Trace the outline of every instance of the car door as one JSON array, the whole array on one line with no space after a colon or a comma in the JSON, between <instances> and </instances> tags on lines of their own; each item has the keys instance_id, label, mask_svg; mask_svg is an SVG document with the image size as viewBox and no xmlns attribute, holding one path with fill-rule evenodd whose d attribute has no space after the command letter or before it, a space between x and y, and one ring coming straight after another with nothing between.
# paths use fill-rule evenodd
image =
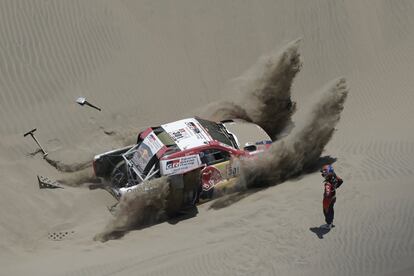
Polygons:
<instances>
[{"instance_id":1,"label":"car door","mask_svg":"<svg viewBox=\"0 0 414 276\"><path fill-rule=\"evenodd\" d=\"M239 166L235 167L235 158L232 158L231 154L225 150L212 148L214 149L207 149L200 153L200 157L202 161L206 166L201 172L201 181L202 191L201 198L210 199L216 196L223 194L229 188L234 187L239 170Z\"/></svg>"}]
</instances>

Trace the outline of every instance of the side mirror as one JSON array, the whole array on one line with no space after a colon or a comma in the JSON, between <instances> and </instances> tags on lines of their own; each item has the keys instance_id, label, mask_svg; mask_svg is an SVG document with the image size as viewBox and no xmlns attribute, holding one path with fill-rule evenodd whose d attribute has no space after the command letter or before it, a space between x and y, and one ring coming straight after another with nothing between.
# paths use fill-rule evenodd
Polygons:
<instances>
[{"instance_id":1,"label":"side mirror","mask_svg":"<svg viewBox=\"0 0 414 276\"><path fill-rule=\"evenodd\" d=\"M249 146L245 146L244 149L245 151L252 152L257 150L257 147L254 145L247 145Z\"/></svg>"}]
</instances>

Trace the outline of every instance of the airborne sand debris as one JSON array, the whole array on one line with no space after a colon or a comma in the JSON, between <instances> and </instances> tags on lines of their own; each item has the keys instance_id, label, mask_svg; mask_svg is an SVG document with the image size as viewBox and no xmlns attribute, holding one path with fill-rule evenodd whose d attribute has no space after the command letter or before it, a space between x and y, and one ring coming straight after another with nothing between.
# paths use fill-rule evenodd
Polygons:
<instances>
[{"instance_id":1,"label":"airborne sand debris","mask_svg":"<svg viewBox=\"0 0 414 276\"><path fill-rule=\"evenodd\" d=\"M122 236L128 231L142 227L151 225L158 222L164 218L164 211L166 204L169 188L168 178L162 177L141 184L135 189L121 197L119 204L113 209L114 217L107 225L103 231L95 236L93 240L104 241Z\"/></svg>"},{"instance_id":2,"label":"airborne sand debris","mask_svg":"<svg viewBox=\"0 0 414 276\"><path fill-rule=\"evenodd\" d=\"M228 97L235 98L231 101L220 101L211 103L200 112L200 116L217 121L238 118L258 124L274 139L292 123L291 118L296 109L296 105L291 98L291 89L293 81L295 77L302 67L299 50L300 38L286 45L283 49L261 57L252 67L239 77L231 80L228 91L226 91Z\"/></svg>"},{"instance_id":3,"label":"airborne sand debris","mask_svg":"<svg viewBox=\"0 0 414 276\"><path fill-rule=\"evenodd\" d=\"M340 115L343 108L348 93L348 89L344 78L340 78L323 88L317 102L312 108L308 115L307 120L296 126L290 134L284 138L273 143L269 151L264 153L259 159L253 161L249 160L242 163L242 167L240 180L240 184L248 188L252 187L274 185L293 176L297 175L317 161L321 155L324 148L331 138L334 132L336 125L340 119Z\"/></svg>"},{"instance_id":4,"label":"airborne sand debris","mask_svg":"<svg viewBox=\"0 0 414 276\"><path fill-rule=\"evenodd\" d=\"M289 135L278 141L274 142L269 150L262 154L259 158L252 160L242 160L241 173L237 183L233 189L228 191L225 196L216 200L210 207L214 209L225 207L230 205L248 195L244 192L256 188L276 185L290 178L297 176L316 163L320 157L325 146L329 142L340 119L340 115L347 97L348 89L344 77L333 81L322 89L317 96L317 102L308 113L307 120L298 124Z\"/></svg>"}]
</instances>

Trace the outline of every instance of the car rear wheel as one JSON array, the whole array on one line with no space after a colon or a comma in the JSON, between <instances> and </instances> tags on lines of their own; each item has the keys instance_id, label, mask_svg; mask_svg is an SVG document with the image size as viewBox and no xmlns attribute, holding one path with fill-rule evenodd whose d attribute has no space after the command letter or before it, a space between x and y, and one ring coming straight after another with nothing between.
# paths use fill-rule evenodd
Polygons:
<instances>
[{"instance_id":1,"label":"car rear wheel","mask_svg":"<svg viewBox=\"0 0 414 276\"><path fill-rule=\"evenodd\" d=\"M170 188L169 193L167 198L166 213L169 218L175 217L178 214L183 213L187 213L191 209L196 209L195 206L198 202L199 191L200 183L200 169L198 169L188 172L182 175L173 175L169 177L169 182Z\"/></svg>"}]
</instances>

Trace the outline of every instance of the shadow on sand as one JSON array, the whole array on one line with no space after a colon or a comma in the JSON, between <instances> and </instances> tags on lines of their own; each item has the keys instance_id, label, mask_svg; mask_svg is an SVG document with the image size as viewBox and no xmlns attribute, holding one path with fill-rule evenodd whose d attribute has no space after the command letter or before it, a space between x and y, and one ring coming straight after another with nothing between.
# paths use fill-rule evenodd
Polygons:
<instances>
[{"instance_id":1,"label":"shadow on sand","mask_svg":"<svg viewBox=\"0 0 414 276\"><path fill-rule=\"evenodd\" d=\"M322 227L322 225L318 227L313 227L309 228L310 231L316 234L319 239L323 239L323 236L330 232L332 230L330 229L329 229ZM332 226L335 227L335 225Z\"/></svg>"}]
</instances>

